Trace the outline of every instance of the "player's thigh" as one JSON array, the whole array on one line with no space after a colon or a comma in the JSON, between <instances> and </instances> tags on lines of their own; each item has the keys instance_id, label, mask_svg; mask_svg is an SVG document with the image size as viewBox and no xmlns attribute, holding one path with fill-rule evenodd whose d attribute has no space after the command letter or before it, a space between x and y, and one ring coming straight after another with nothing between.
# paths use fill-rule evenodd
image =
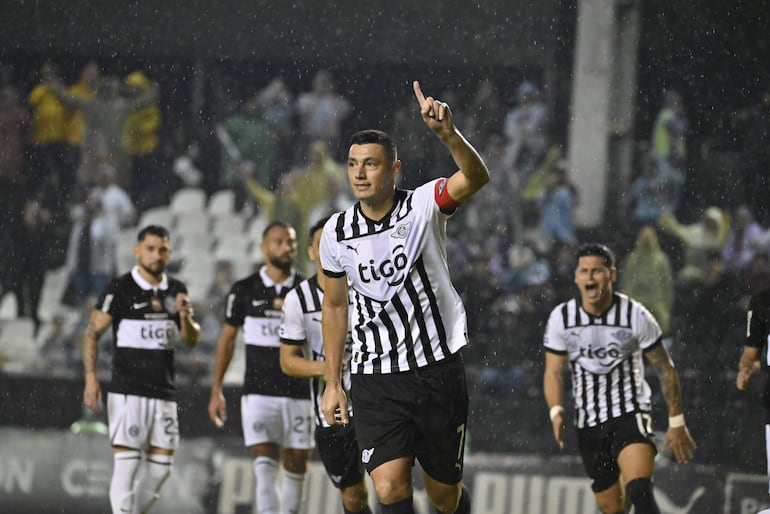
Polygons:
<instances>
[{"instance_id":1,"label":"player's thigh","mask_svg":"<svg viewBox=\"0 0 770 514\"><path fill-rule=\"evenodd\" d=\"M283 398L279 397L260 395L243 395L241 399L241 410L242 428L245 446L250 447L262 444L282 445L284 437L284 413Z\"/></svg>"},{"instance_id":2,"label":"player's thigh","mask_svg":"<svg viewBox=\"0 0 770 514\"><path fill-rule=\"evenodd\" d=\"M604 426L588 427L579 429L577 434L578 448L586 474L591 480L592 491L596 494L606 491L618 483L620 472L615 457L612 452L613 432L611 425L605 424Z\"/></svg>"},{"instance_id":3,"label":"player's thigh","mask_svg":"<svg viewBox=\"0 0 770 514\"><path fill-rule=\"evenodd\" d=\"M613 452L621 472L624 482L642 477L651 478L654 471L654 461L657 451L653 438L651 418L650 413L637 413L618 419L613 442Z\"/></svg>"},{"instance_id":4,"label":"player's thigh","mask_svg":"<svg viewBox=\"0 0 770 514\"><path fill-rule=\"evenodd\" d=\"M136 449L140 449L146 446L175 451L179 445L178 415L177 402L124 394L108 393L107 401L110 439L112 445Z\"/></svg>"},{"instance_id":5,"label":"player's thigh","mask_svg":"<svg viewBox=\"0 0 770 514\"><path fill-rule=\"evenodd\" d=\"M152 411L152 423L149 433L148 445L154 448L160 448L173 451L178 449L180 437L179 428L177 403L175 401L156 399L151 399L150 403Z\"/></svg>"},{"instance_id":6,"label":"player's thigh","mask_svg":"<svg viewBox=\"0 0 770 514\"><path fill-rule=\"evenodd\" d=\"M457 359L438 366L429 368L419 373L420 408L416 410L414 418L417 434L416 447L416 456L426 474L440 484L454 486L462 480L464 461L464 448L468 422L468 397L465 379L465 374L461 359Z\"/></svg>"},{"instance_id":7,"label":"player's thigh","mask_svg":"<svg viewBox=\"0 0 770 514\"><path fill-rule=\"evenodd\" d=\"M308 399L284 398L282 410L284 435L283 434L282 446L286 448L300 450L311 450L313 447L313 429L315 425L312 410L312 402Z\"/></svg>"},{"instance_id":8,"label":"player's thigh","mask_svg":"<svg viewBox=\"0 0 770 514\"><path fill-rule=\"evenodd\" d=\"M107 397L108 432L112 446L130 448L138 450L144 447L147 437L149 422L147 414L148 410L145 399L136 396L109 392Z\"/></svg>"},{"instance_id":9,"label":"player's thigh","mask_svg":"<svg viewBox=\"0 0 770 514\"><path fill-rule=\"evenodd\" d=\"M654 447L648 443L643 442L641 443L633 443L625 446L618 456L618 463L624 482L628 482L637 478L652 478L654 471L654 465L656 452Z\"/></svg>"},{"instance_id":10,"label":"player's thigh","mask_svg":"<svg viewBox=\"0 0 770 514\"><path fill-rule=\"evenodd\" d=\"M417 407L414 401L412 377L402 374L394 375L353 375L351 391L355 414L353 419L362 463L370 474L378 467L392 460L408 457L411 463L414 455L415 428L413 422L413 414Z\"/></svg>"}]
</instances>

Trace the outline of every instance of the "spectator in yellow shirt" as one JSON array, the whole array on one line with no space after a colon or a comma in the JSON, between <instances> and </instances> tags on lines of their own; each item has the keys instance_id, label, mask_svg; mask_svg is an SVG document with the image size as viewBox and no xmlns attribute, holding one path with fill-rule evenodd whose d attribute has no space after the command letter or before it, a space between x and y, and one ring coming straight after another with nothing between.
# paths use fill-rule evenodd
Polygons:
<instances>
[{"instance_id":1,"label":"spectator in yellow shirt","mask_svg":"<svg viewBox=\"0 0 770 514\"><path fill-rule=\"evenodd\" d=\"M135 203L143 199L155 203L163 199L150 200L146 198L146 194L152 193L157 190L158 181L154 179L162 168L160 164L159 145L159 133L162 121L161 113L157 101L129 115L123 127L123 134L122 139L123 145L130 158L133 172L132 185L130 193ZM142 71L134 71L125 77L123 81L125 95L130 98L136 98L144 94L153 87L148 77ZM142 205L143 209L151 205Z\"/></svg>"}]
</instances>

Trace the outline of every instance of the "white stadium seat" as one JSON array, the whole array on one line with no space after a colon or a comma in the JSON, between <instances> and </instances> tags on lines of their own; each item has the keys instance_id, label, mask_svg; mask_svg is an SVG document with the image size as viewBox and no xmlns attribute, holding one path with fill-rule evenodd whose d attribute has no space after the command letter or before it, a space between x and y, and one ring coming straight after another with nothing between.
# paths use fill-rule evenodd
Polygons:
<instances>
[{"instance_id":1,"label":"white stadium seat","mask_svg":"<svg viewBox=\"0 0 770 514\"><path fill-rule=\"evenodd\" d=\"M6 362L1 366L4 370L12 372L24 372L32 367L39 355L34 334L35 330L34 321L30 318L20 317L15 319L4 321L0 329L0 353Z\"/></svg>"},{"instance_id":2,"label":"white stadium seat","mask_svg":"<svg viewBox=\"0 0 770 514\"><path fill-rule=\"evenodd\" d=\"M201 188L197 187L185 187L172 194L170 202L170 209L175 214L194 211L205 211L207 199L205 191Z\"/></svg>"},{"instance_id":3,"label":"white stadium seat","mask_svg":"<svg viewBox=\"0 0 770 514\"><path fill-rule=\"evenodd\" d=\"M234 213L235 197L234 191L230 189L223 189L212 194L209 200L207 208L209 215L214 216Z\"/></svg>"}]
</instances>

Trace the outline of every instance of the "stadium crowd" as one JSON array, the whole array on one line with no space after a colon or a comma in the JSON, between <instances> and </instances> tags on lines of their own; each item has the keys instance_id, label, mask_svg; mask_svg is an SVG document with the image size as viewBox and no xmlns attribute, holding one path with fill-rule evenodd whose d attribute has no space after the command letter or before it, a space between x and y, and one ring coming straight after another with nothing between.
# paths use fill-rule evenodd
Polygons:
<instances>
[{"instance_id":1,"label":"stadium crowd","mask_svg":"<svg viewBox=\"0 0 770 514\"><path fill-rule=\"evenodd\" d=\"M11 67L0 68L0 246L6 258L0 279L0 360L4 371L76 378L82 374L79 341L90 308L109 279L131 266L137 229L153 221L169 227L174 249L171 271L186 281L204 330L196 351L179 350L177 372L180 383L209 381L225 295L234 281L250 273L261 257L256 243L269 220L280 219L297 227L300 267L309 273L307 229L321 217L348 205L345 165L346 136L355 116L366 116L367 105L359 105L353 91L338 91L332 71L321 69L298 85L274 75L257 87L212 87L204 99L187 98L190 116L180 115L170 100L180 93L162 89L163 78L143 69L119 69L91 60L63 75L57 62L45 61L30 77ZM573 294L574 246L593 238L616 248L622 262L618 288L643 302L660 322L681 374L686 401L695 418L711 419L743 400L733 392L734 370L743 342L745 312L749 295L770 285L770 216L761 203L770 157L758 138L770 127L770 93L736 112L722 113L712 132L693 133L688 122L686 92L666 91L648 132L639 134L632 180L607 216L608 233L577 228L573 218L580 188L571 181L563 136L547 87L528 77L511 84L479 79L472 96L459 98L450 87L441 96L471 115L462 121L467 137L479 148L491 171L492 183L461 209L448 227L450 270L468 309L471 344L465 354L477 420L498 416L487 434L472 431L474 446L526 452L546 426L541 420L516 417L522 405L541 404L542 340L545 321L557 299ZM393 135L407 161L400 186L407 189L454 170L425 129L410 99L377 124ZM716 461L726 457L718 435L700 439L703 459ZM101 354L103 372L108 376L109 343ZM232 382L242 370L234 366Z\"/></svg>"}]
</instances>

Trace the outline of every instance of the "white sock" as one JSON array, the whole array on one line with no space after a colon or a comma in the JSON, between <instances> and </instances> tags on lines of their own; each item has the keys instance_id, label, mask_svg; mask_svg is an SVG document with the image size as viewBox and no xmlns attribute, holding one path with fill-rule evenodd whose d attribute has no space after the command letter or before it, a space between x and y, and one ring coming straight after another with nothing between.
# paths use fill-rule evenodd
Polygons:
<instances>
[{"instance_id":1,"label":"white sock","mask_svg":"<svg viewBox=\"0 0 770 514\"><path fill-rule=\"evenodd\" d=\"M281 495L284 514L299 514L303 499L303 487L305 478L305 474L292 473L284 470Z\"/></svg>"},{"instance_id":2,"label":"white sock","mask_svg":"<svg viewBox=\"0 0 770 514\"><path fill-rule=\"evenodd\" d=\"M157 454L148 454L146 457L146 465L145 472L138 483L136 490L136 495L138 510L139 514L145 514L149 512L159 496L161 489L171 472L173 463L173 455Z\"/></svg>"},{"instance_id":3,"label":"white sock","mask_svg":"<svg viewBox=\"0 0 770 514\"><path fill-rule=\"evenodd\" d=\"M134 487L137 474L141 460L140 452L135 450L127 451L115 452L113 457L114 463L109 492L110 502L113 514L134 514Z\"/></svg>"},{"instance_id":4,"label":"white sock","mask_svg":"<svg viewBox=\"0 0 770 514\"><path fill-rule=\"evenodd\" d=\"M268 457L257 457L253 463L256 480L256 502L258 514L280 514L279 507L279 499L277 487L277 479L279 468L278 462Z\"/></svg>"}]
</instances>

